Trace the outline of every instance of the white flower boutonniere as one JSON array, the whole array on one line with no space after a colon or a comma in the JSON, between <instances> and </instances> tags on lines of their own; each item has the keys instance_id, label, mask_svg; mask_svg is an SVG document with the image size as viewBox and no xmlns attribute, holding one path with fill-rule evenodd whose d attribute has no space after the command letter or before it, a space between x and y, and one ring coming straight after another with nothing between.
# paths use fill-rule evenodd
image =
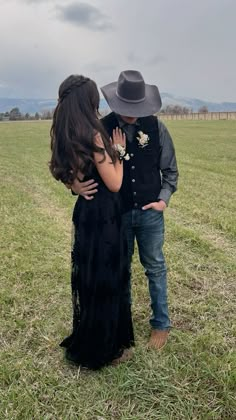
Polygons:
<instances>
[{"instance_id":1,"label":"white flower boutonniere","mask_svg":"<svg viewBox=\"0 0 236 420\"><path fill-rule=\"evenodd\" d=\"M125 152L127 151L125 149L121 144L117 144L114 146L117 151L119 154L120 159L123 160L121 159L129 160L130 158L129 154Z\"/></svg>"},{"instance_id":2,"label":"white flower boutonniere","mask_svg":"<svg viewBox=\"0 0 236 420\"><path fill-rule=\"evenodd\" d=\"M138 137L136 137L139 143L139 145L142 149L143 148L147 146L150 139L149 136L141 131L138 131Z\"/></svg>"}]
</instances>

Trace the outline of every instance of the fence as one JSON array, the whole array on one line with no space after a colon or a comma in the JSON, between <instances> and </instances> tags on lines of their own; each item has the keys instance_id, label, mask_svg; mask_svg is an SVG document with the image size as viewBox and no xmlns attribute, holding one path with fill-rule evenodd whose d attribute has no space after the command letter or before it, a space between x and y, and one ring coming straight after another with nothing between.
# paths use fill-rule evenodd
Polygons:
<instances>
[{"instance_id":1,"label":"fence","mask_svg":"<svg viewBox=\"0 0 236 420\"><path fill-rule=\"evenodd\" d=\"M164 120L236 120L236 111L234 112L217 112L199 113L179 114L161 114L163 113L158 114L159 118L160 118Z\"/></svg>"}]
</instances>

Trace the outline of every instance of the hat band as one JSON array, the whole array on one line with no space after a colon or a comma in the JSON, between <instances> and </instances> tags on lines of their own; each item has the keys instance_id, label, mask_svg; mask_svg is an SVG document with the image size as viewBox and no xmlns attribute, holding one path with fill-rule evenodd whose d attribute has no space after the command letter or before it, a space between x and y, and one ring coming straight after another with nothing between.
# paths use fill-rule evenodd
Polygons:
<instances>
[{"instance_id":1,"label":"hat band","mask_svg":"<svg viewBox=\"0 0 236 420\"><path fill-rule=\"evenodd\" d=\"M144 97L140 99L134 100L123 98L122 95L121 97L117 91L116 92L116 96L121 100L128 103L140 103L144 101L145 101L145 97Z\"/></svg>"}]
</instances>

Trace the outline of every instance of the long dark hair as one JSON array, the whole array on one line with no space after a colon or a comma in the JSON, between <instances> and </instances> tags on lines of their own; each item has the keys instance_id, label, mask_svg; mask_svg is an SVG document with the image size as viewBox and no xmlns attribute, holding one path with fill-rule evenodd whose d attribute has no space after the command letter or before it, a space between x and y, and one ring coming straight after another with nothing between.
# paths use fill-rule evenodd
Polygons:
<instances>
[{"instance_id":1,"label":"long dark hair","mask_svg":"<svg viewBox=\"0 0 236 420\"><path fill-rule=\"evenodd\" d=\"M86 175L89 175L94 165L93 152L101 153L104 160L104 149L99 148L94 142L95 133L101 133L105 148L113 163L117 160L117 155L112 146L109 138L98 117L99 100L100 101L98 89L94 81L81 75L71 75L62 82L59 88L59 99L53 115L53 119L52 126L50 131L52 156L49 165L53 177L65 183L73 183L79 171Z\"/></svg>"}]
</instances>

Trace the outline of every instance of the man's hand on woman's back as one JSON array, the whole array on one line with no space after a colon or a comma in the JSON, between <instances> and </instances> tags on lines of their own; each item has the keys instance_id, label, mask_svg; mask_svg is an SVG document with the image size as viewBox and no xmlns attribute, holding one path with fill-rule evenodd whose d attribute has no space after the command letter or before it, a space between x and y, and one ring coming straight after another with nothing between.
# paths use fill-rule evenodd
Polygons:
<instances>
[{"instance_id":1,"label":"man's hand on woman's back","mask_svg":"<svg viewBox=\"0 0 236 420\"><path fill-rule=\"evenodd\" d=\"M94 194L97 193L98 190L97 189L98 183L95 182L94 179L82 182L77 179L76 178L72 185L70 185L71 190L76 194L81 195L87 200L91 200L94 198Z\"/></svg>"}]
</instances>

